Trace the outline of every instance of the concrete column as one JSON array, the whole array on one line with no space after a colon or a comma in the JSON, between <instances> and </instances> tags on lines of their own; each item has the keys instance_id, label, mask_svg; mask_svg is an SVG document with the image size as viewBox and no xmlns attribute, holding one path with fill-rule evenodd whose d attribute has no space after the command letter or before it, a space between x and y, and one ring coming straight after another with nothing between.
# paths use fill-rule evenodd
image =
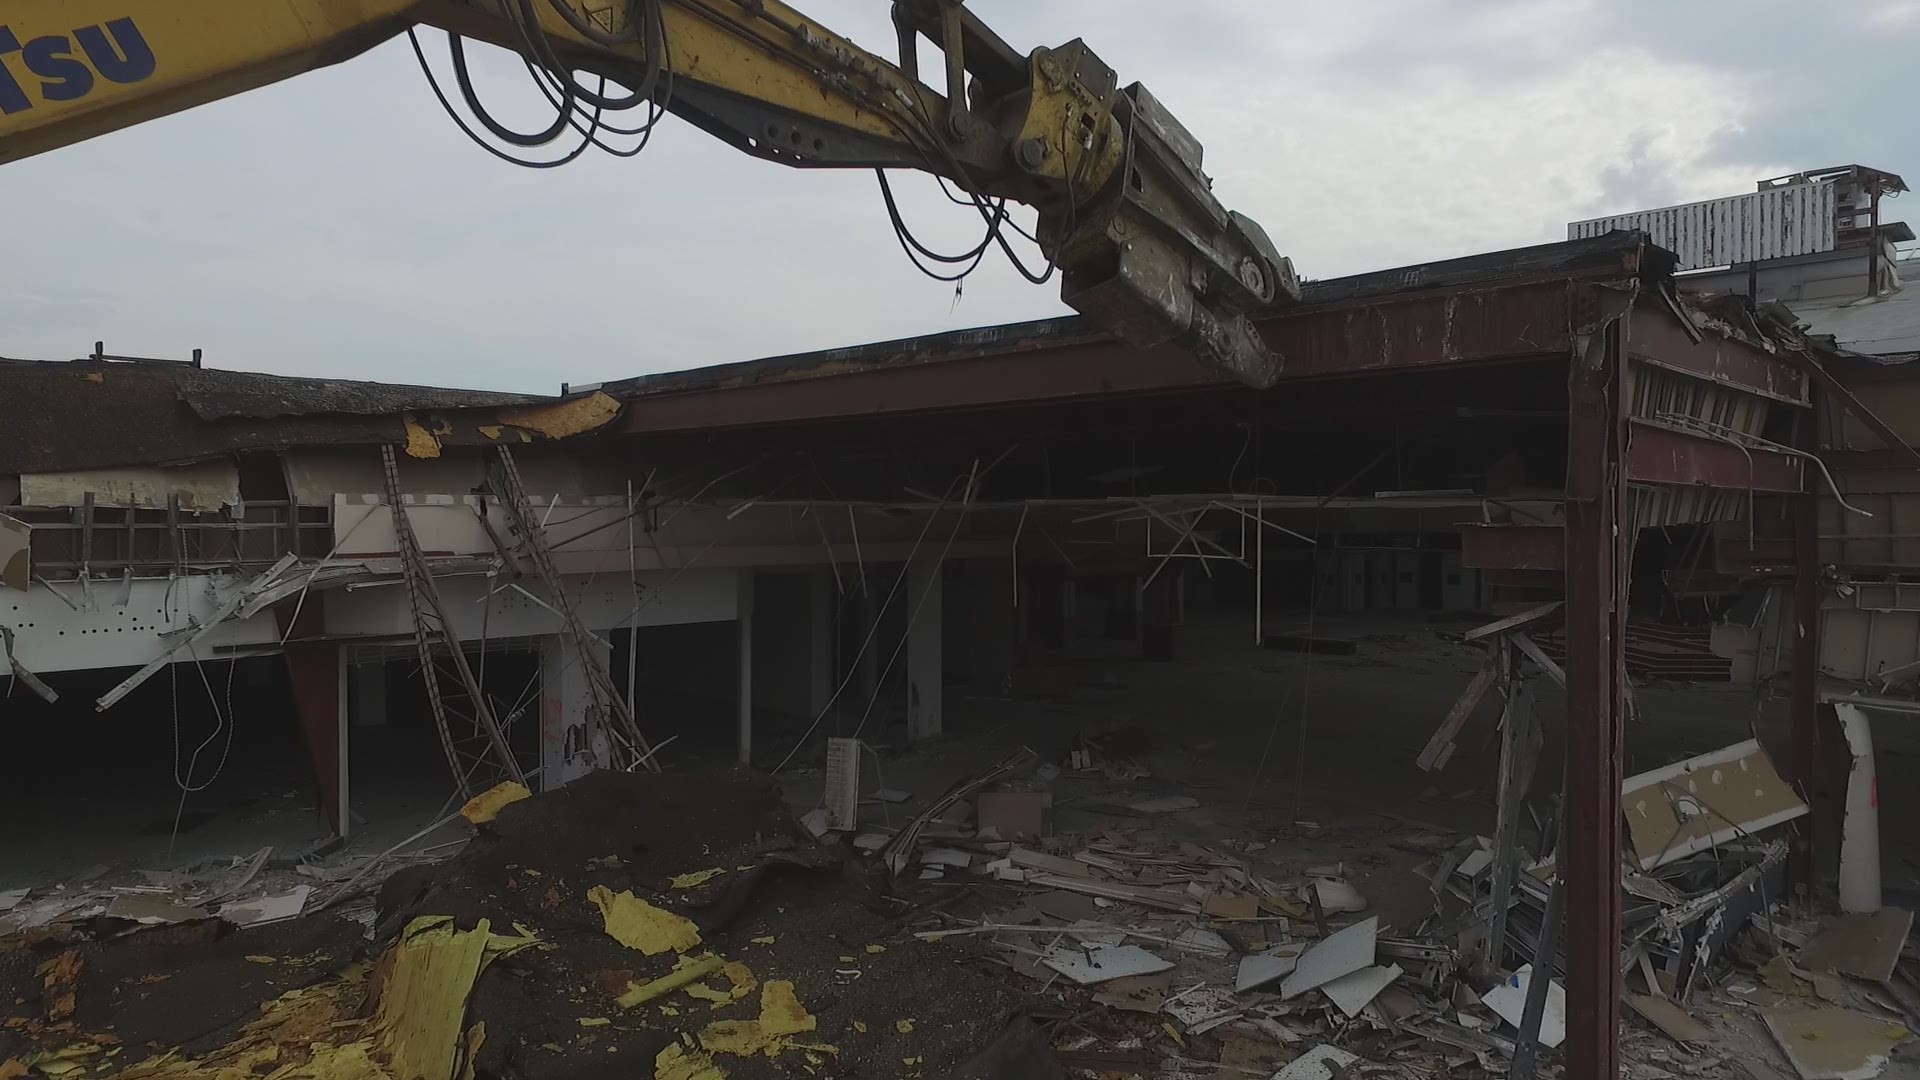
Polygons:
<instances>
[{"instance_id":1,"label":"concrete column","mask_svg":"<svg viewBox=\"0 0 1920 1080\"><path fill-rule=\"evenodd\" d=\"M541 759L540 789L553 790L609 762L608 734L593 723L592 696L585 667L572 634L555 634L542 638L540 719ZM604 642L593 643L597 661L604 666L610 662L610 649Z\"/></svg>"},{"instance_id":2,"label":"concrete column","mask_svg":"<svg viewBox=\"0 0 1920 1080\"><path fill-rule=\"evenodd\" d=\"M908 738L915 741L939 735L942 727L942 632L943 614L942 561L936 558L914 561L908 568L906 601L912 619L908 629L907 660L908 700Z\"/></svg>"},{"instance_id":3,"label":"concrete column","mask_svg":"<svg viewBox=\"0 0 1920 1080\"><path fill-rule=\"evenodd\" d=\"M740 572L738 612L738 674L737 693L738 761L750 765L752 758L753 720L753 646L755 595L753 570L745 569Z\"/></svg>"},{"instance_id":4,"label":"concrete column","mask_svg":"<svg viewBox=\"0 0 1920 1080\"><path fill-rule=\"evenodd\" d=\"M350 665L347 669L349 712L353 726L366 728L384 726L387 722L386 666L383 661Z\"/></svg>"}]
</instances>

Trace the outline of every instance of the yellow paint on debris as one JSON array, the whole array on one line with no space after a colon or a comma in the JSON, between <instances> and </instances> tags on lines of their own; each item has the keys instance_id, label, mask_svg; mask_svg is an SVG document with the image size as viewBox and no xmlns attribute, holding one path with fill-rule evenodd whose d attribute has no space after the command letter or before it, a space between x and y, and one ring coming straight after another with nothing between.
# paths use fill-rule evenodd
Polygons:
<instances>
[{"instance_id":1,"label":"yellow paint on debris","mask_svg":"<svg viewBox=\"0 0 1920 1080\"><path fill-rule=\"evenodd\" d=\"M760 1017L750 1020L722 1020L708 1025L699 1035L699 1046L710 1053L749 1057L761 1053L771 1058L794 1046L790 1036L815 1030L818 1021L799 1002L790 981L773 979L762 986Z\"/></svg>"},{"instance_id":2,"label":"yellow paint on debris","mask_svg":"<svg viewBox=\"0 0 1920 1080\"><path fill-rule=\"evenodd\" d=\"M411 415L406 415L403 420L406 437L405 451L408 456L418 459L433 459L441 456L441 445L438 438Z\"/></svg>"},{"instance_id":3,"label":"yellow paint on debris","mask_svg":"<svg viewBox=\"0 0 1920 1080\"><path fill-rule=\"evenodd\" d=\"M516 781L505 781L474 796L463 805L461 813L470 823L479 824L491 822L504 807L531 797L529 789Z\"/></svg>"},{"instance_id":4,"label":"yellow paint on debris","mask_svg":"<svg viewBox=\"0 0 1920 1080\"><path fill-rule=\"evenodd\" d=\"M537 943L532 936L510 937L491 934L488 920L481 920L472 931L458 931L448 916L427 916L414 919L391 952L370 1030L376 1047L396 1075L424 1080L451 1080L457 1070L467 998L478 975L491 960Z\"/></svg>"},{"instance_id":5,"label":"yellow paint on debris","mask_svg":"<svg viewBox=\"0 0 1920 1080\"><path fill-rule=\"evenodd\" d=\"M897 1020L895 1026L897 1031L901 1034L910 1034L914 1029L914 1020L909 1018Z\"/></svg>"},{"instance_id":6,"label":"yellow paint on debris","mask_svg":"<svg viewBox=\"0 0 1920 1080\"><path fill-rule=\"evenodd\" d=\"M697 927L688 919L656 907L634 896L630 890L615 894L603 886L594 886L588 893L588 899L601 911L606 932L622 944L651 956L669 951L684 952L702 942Z\"/></svg>"},{"instance_id":7,"label":"yellow paint on debris","mask_svg":"<svg viewBox=\"0 0 1920 1080\"><path fill-rule=\"evenodd\" d=\"M720 957L710 953L696 957L680 956L673 972L645 984L634 984L615 1001L623 1009L632 1008L690 985L723 968L724 964Z\"/></svg>"},{"instance_id":8,"label":"yellow paint on debris","mask_svg":"<svg viewBox=\"0 0 1920 1080\"><path fill-rule=\"evenodd\" d=\"M771 945L775 943L776 937L771 935L765 936L755 937L751 939L752 944L765 945Z\"/></svg>"},{"instance_id":9,"label":"yellow paint on debris","mask_svg":"<svg viewBox=\"0 0 1920 1080\"><path fill-rule=\"evenodd\" d=\"M885 953L886 949L884 946L876 944L868 944L864 949L869 955Z\"/></svg>"},{"instance_id":10,"label":"yellow paint on debris","mask_svg":"<svg viewBox=\"0 0 1920 1080\"><path fill-rule=\"evenodd\" d=\"M698 1050L691 1050L675 1042L659 1052L655 1059L655 1080L726 1080L726 1073L719 1068L709 1054Z\"/></svg>"},{"instance_id":11,"label":"yellow paint on debris","mask_svg":"<svg viewBox=\"0 0 1920 1080\"><path fill-rule=\"evenodd\" d=\"M716 1008L723 1005L731 1004L735 999L730 993L707 986L701 983L694 983L685 987L684 991L689 997L714 1004Z\"/></svg>"},{"instance_id":12,"label":"yellow paint on debris","mask_svg":"<svg viewBox=\"0 0 1920 1080\"><path fill-rule=\"evenodd\" d=\"M500 410L497 416L501 423L551 438L563 438L598 429L616 417L620 409L619 401L601 391L548 404Z\"/></svg>"},{"instance_id":13,"label":"yellow paint on debris","mask_svg":"<svg viewBox=\"0 0 1920 1080\"><path fill-rule=\"evenodd\" d=\"M606 1017L579 1017L576 1022L582 1027L591 1027L606 1026L610 1024L611 1020Z\"/></svg>"},{"instance_id":14,"label":"yellow paint on debris","mask_svg":"<svg viewBox=\"0 0 1920 1080\"><path fill-rule=\"evenodd\" d=\"M721 969L731 985L731 997L736 1000L746 996L758 988L758 980L744 963L736 962L729 962Z\"/></svg>"},{"instance_id":15,"label":"yellow paint on debris","mask_svg":"<svg viewBox=\"0 0 1920 1080\"><path fill-rule=\"evenodd\" d=\"M713 868L677 876L672 879L671 884L674 889L689 889L697 887L712 879L726 873L725 868Z\"/></svg>"}]
</instances>

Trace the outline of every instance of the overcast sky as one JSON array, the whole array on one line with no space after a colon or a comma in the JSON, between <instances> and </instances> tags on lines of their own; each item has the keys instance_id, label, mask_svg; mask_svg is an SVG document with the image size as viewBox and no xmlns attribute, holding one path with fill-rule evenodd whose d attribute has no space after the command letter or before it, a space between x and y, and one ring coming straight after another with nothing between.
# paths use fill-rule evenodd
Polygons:
<instances>
[{"instance_id":1,"label":"overcast sky","mask_svg":"<svg viewBox=\"0 0 1920 1080\"><path fill-rule=\"evenodd\" d=\"M467 142L438 108L402 39L347 64L5 167L0 175L7 258L0 262L0 356L70 358L103 338L112 352L180 357L201 346L211 366L524 391L1060 313L1055 285L1029 286L993 257L963 290L918 276L896 246L870 172L798 172L743 156L671 117L639 159L588 158L541 173L500 164ZM1259 221L1304 275L1321 278L1562 238L1566 220L1746 191L1761 176L1856 161L1920 178L1911 66L1920 38L1920 0L1865 0L1842 16L1805 0L1052 0L972 0L971 5L1019 49L1084 36L1126 82L1141 80L1201 139L1220 199ZM794 0L823 23L884 54L892 48L884 0ZM979 220L907 175L909 219L926 238L964 247ZM507 62L482 64L482 93L523 121L528 90Z\"/></svg>"}]
</instances>

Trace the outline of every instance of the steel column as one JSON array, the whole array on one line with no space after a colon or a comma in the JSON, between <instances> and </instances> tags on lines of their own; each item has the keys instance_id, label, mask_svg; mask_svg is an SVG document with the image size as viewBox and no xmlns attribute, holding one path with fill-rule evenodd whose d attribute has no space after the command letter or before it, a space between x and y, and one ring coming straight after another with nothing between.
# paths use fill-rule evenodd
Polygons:
<instances>
[{"instance_id":1,"label":"steel column","mask_svg":"<svg viewBox=\"0 0 1920 1080\"><path fill-rule=\"evenodd\" d=\"M1622 913L1619 874L1624 694L1624 623L1627 588L1626 552L1632 535L1624 463L1627 350L1625 313L1631 294L1596 290L1603 313L1570 368L1565 579L1566 598L1567 838L1562 868L1566 887L1567 1073L1569 1080L1610 1080L1617 1076L1621 986L1619 964Z\"/></svg>"},{"instance_id":2,"label":"steel column","mask_svg":"<svg viewBox=\"0 0 1920 1080\"><path fill-rule=\"evenodd\" d=\"M1792 678L1790 690L1791 740L1791 774L1802 798L1816 807L1819 703L1820 612L1818 519L1819 493L1810 474L1803 493L1790 498L1793 533ZM1790 833L1789 881L1799 890L1810 890L1814 880L1813 815L1796 822ZM1820 411L1816 394L1816 407L1798 418L1797 433L1801 449L1817 450Z\"/></svg>"}]
</instances>

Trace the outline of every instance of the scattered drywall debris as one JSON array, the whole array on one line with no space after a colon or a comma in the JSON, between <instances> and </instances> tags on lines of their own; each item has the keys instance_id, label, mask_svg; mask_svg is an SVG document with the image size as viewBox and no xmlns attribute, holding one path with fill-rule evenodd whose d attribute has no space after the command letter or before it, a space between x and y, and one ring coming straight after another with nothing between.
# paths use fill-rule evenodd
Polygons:
<instances>
[{"instance_id":1,"label":"scattered drywall debris","mask_svg":"<svg viewBox=\"0 0 1920 1080\"><path fill-rule=\"evenodd\" d=\"M1525 965L1482 996L1481 1001L1517 1030L1523 1018L1528 985L1532 972L1531 965ZM1564 988L1559 980L1552 980L1549 985L1538 1037L1540 1045L1550 1048L1558 1047L1565 1039L1566 999Z\"/></svg>"},{"instance_id":2,"label":"scattered drywall debris","mask_svg":"<svg viewBox=\"0 0 1920 1080\"><path fill-rule=\"evenodd\" d=\"M1374 965L1378 919L1371 917L1330 935L1307 950L1299 957L1294 972L1287 976L1281 987L1281 998L1289 1000L1341 977Z\"/></svg>"},{"instance_id":3,"label":"scattered drywall debris","mask_svg":"<svg viewBox=\"0 0 1920 1080\"><path fill-rule=\"evenodd\" d=\"M1712 1032L1680 1006L1667 999L1649 995L1628 993L1625 997L1626 1004L1638 1014L1675 1041L1684 1045L1706 1043L1712 1039Z\"/></svg>"},{"instance_id":4,"label":"scattered drywall debris","mask_svg":"<svg viewBox=\"0 0 1920 1080\"><path fill-rule=\"evenodd\" d=\"M1040 962L1080 985L1091 985L1123 977L1147 975L1170 970L1173 964L1137 946L1123 946L1090 948L1064 947L1049 951Z\"/></svg>"},{"instance_id":5,"label":"scattered drywall debris","mask_svg":"<svg viewBox=\"0 0 1920 1080\"><path fill-rule=\"evenodd\" d=\"M1762 1010L1762 1020L1801 1080L1865 1080L1878 1075L1888 1062L1892 1050L1911 1034L1904 1026L1846 1009L1785 1007Z\"/></svg>"},{"instance_id":6,"label":"scattered drywall debris","mask_svg":"<svg viewBox=\"0 0 1920 1080\"><path fill-rule=\"evenodd\" d=\"M1846 914L1827 919L1799 955L1798 962L1801 967L1814 971L1844 973L1875 982L1884 982L1892 978L1898 960L1911 930L1914 914L1904 909L1887 907L1871 914Z\"/></svg>"},{"instance_id":7,"label":"scattered drywall debris","mask_svg":"<svg viewBox=\"0 0 1920 1080\"><path fill-rule=\"evenodd\" d=\"M231 902L220 905L216 913L220 918L239 926L255 926L295 917L303 912L314 887L302 884L283 893L260 897L252 900Z\"/></svg>"},{"instance_id":8,"label":"scattered drywall debris","mask_svg":"<svg viewBox=\"0 0 1920 1080\"><path fill-rule=\"evenodd\" d=\"M1161 1010L1178 1021L1187 1035L1199 1035L1239 1018L1243 1013L1243 1006L1227 988L1203 985L1165 999Z\"/></svg>"},{"instance_id":9,"label":"scattered drywall debris","mask_svg":"<svg viewBox=\"0 0 1920 1080\"><path fill-rule=\"evenodd\" d=\"M1750 740L1628 778L1622 788L1630 841L1643 871L1656 868L1693 854L1778 825L1808 813L1807 806L1780 775L1756 740Z\"/></svg>"},{"instance_id":10,"label":"scattered drywall debris","mask_svg":"<svg viewBox=\"0 0 1920 1080\"><path fill-rule=\"evenodd\" d=\"M1092 999L1097 1003L1123 1011L1152 1014L1160 1011L1166 999L1171 982L1171 972L1159 972L1148 975L1119 977L1102 983Z\"/></svg>"},{"instance_id":11,"label":"scattered drywall debris","mask_svg":"<svg viewBox=\"0 0 1920 1080\"><path fill-rule=\"evenodd\" d=\"M1290 1063L1274 1076L1272 1080L1334 1080L1336 1070L1358 1063L1360 1059L1349 1052L1327 1045L1319 1045L1310 1049Z\"/></svg>"},{"instance_id":12,"label":"scattered drywall debris","mask_svg":"<svg viewBox=\"0 0 1920 1080\"><path fill-rule=\"evenodd\" d=\"M1390 984L1401 976L1403 970L1397 965L1367 967L1323 984L1318 988L1349 1018L1356 1017Z\"/></svg>"},{"instance_id":13,"label":"scattered drywall debris","mask_svg":"<svg viewBox=\"0 0 1920 1080\"><path fill-rule=\"evenodd\" d=\"M1242 993L1261 988L1292 974L1297 966L1298 958L1305 948L1304 944L1286 944L1269 950L1264 953L1243 956L1239 963L1234 990Z\"/></svg>"}]
</instances>

